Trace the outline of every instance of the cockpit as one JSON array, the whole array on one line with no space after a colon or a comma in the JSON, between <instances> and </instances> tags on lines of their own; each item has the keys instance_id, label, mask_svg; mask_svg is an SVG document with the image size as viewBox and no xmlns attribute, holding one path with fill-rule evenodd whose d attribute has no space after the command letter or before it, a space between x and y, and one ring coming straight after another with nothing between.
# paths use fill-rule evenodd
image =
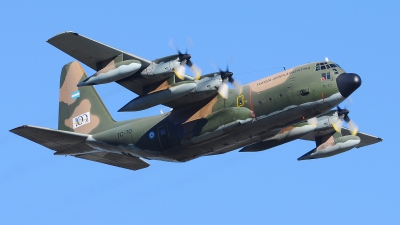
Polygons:
<instances>
[{"instance_id":1,"label":"cockpit","mask_svg":"<svg viewBox=\"0 0 400 225\"><path fill-rule=\"evenodd\" d=\"M315 71L324 70L332 68L337 68L335 67L342 68L339 65L331 62L322 62L320 63L316 63L315 67Z\"/></svg>"},{"instance_id":2,"label":"cockpit","mask_svg":"<svg viewBox=\"0 0 400 225\"><path fill-rule=\"evenodd\" d=\"M331 80L332 79L331 75L339 73L337 69L338 68L342 69L341 68L338 64L331 62L328 61L324 62L320 62L315 64L315 71L321 71L321 81ZM330 73L334 72L333 73L333 74Z\"/></svg>"}]
</instances>

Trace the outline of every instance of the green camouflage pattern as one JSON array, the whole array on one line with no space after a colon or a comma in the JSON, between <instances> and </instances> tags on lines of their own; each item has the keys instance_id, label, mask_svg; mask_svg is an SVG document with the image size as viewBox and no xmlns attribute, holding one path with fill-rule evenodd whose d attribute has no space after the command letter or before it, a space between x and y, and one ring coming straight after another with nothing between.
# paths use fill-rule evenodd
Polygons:
<instances>
[{"instance_id":1,"label":"green camouflage pattern","mask_svg":"<svg viewBox=\"0 0 400 225\"><path fill-rule=\"evenodd\" d=\"M360 78L356 74L350 75L335 63L329 61L309 63L292 68L244 85L240 94L231 88L227 100L216 93L222 81L220 72L207 74L196 80L186 75L184 80L175 79L172 62L176 63L177 55L170 56L150 61L103 44L72 32L65 32L47 40L51 44L96 70L99 75L133 62L138 66L133 74L115 81L119 84L137 94L141 99L151 99L155 104L159 102L174 109L165 114L118 122L114 121L95 90L92 86L76 86L87 78L80 64L76 61L66 64L62 69L60 80L59 118L58 131L40 127L22 126L10 131L55 150L58 155L70 154L77 157L134 170L144 168L149 165L138 158L179 162L183 162L203 156L221 154L240 148L242 152L262 151L297 139L312 140L316 142L317 147L299 158L298 160L327 157L347 151L358 145L363 146L375 143L383 139L360 133L360 137L347 134L348 130L344 129L345 135L334 131L331 124L339 118L337 110L330 111L361 85L361 81L344 93L338 86L338 77L343 74L341 83L348 82L348 77ZM44 135L54 133L60 140L67 139L65 143L61 142L55 147L48 146L48 142L30 134L30 130L38 130ZM174 98L164 103L161 94L169 92ZM179 84L194 88L179 92ZM81 150L70 151L74 146ZM75 145L70 145L68 140L74 141ZM78 48L82 51L70 51Z\"/></svg>"},{"instance_id":2,"label":"green camouflage pattern","mask_svg":"<svg viewBox=\"0 0 400 225\"><path fill-rule=\"evenodd\" d=\"M60 130L71 131L79 133L88 134L96 133L114 126L115 122L110 115L97 93L92 86L77 87L78 83L87 78L87 77L80 64L76 61L65 65L62 69L60 80L59 111L59 118L58 129ZM77 121L73 119L89 112L90 114L90 118L90 122L82 126L76 127L74 130L74 125ZM77 93L80 97L72 97L73 93ZM77 119L87 120L89 118L79 118Z\"/></svg>"},{"instance_id":3,"label":"green camouflage pattern","mask_svg":"<svg viewBox=\"0 0 400 225\"><path fill-rule=\"evenodd\" d=\"M173 109L170 113L161 115L123 122L115 123L92 87L76 87L77 82L84 80L86 76L78 62L73 62L64 66L61 78L60 99L60 129L82 133L92 134L94 139L115 146L126 146L126 153L147 158L153 158L171 161L186 161L206 154L222 152L241 147L249 143L282 133L293 128L292 124L318 115L329 110L336 102L344 99L340 97L332 102L325 100L338 93L337 87L334 81L335 75L329 80L321 81L320 72L313 71L315 64L308 64L287 70L243 86L243 92L239 95L232 90L227 100L218 95L187 106ZM74 129L71 123L78 116L90 111L90 122ZM183 81L176 83L170 78L158 86L158 90L168 87L196 81ZM80 90L80 96L74 100L71 99L71 93ZM308 94L301 94L301 90L309 90ZM306 80L303 82L293 82L293 80ZM249 131L241 132L243 128ZM220 139L224 139L222 145Z\"/></svg>"}]
</instances>

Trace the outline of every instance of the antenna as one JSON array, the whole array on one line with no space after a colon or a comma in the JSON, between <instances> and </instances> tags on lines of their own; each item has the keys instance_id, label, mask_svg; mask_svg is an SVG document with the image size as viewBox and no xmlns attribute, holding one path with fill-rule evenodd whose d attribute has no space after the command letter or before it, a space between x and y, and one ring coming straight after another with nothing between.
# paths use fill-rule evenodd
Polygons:
<instances>
[{"instance_id":1,"label":"antenna","mask_svg":"<svg viewBox=\"0 0 400 225\"><path fill-rule=\"evenodd\" d=\"M329 61L328 57L325 57L325 61L328 62Z\"/></svg>"}]
</instances>

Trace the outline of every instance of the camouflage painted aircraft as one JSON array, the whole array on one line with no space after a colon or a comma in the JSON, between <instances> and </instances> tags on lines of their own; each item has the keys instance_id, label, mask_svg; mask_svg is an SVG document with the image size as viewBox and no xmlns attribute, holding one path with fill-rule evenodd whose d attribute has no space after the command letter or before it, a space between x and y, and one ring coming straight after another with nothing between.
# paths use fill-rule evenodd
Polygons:
<instances>
[{"instance_id":1,"label":"camouflage painted aircraft","mask_svg":"<svg viewBox=\"0 0 400 225\"><path fill-rule=\"evenodd\" d=\"M150 165L142 159L184 162L203 156L222 154L240 148L240 152L253 152L262 151L298 139L315 141L316 147L297 159L299 160L328 157L347 151L355 147L363 147L383 140L380 138L358 132L357 127L348 116L349 110L339 108L332 110L347 98L361 85L361 77L354 73L347 73L337 64L328 60L306 64L289 69L242 86L237 85L230 71L220 71L199 77L200 71L190 60L191 55L182 53L150 61L103 44L73 32L65 32L48 39L49 43L96 71L94 75L87 77L80 64L76 61L67 64L62 68L60 82L59 113L58 130L28 125L20 126L10 131L55 151L54 155L68 155L137 171ZM139 96L122 107L119 111L140 111L160 104L174 109L167 113L149 117L117 122L112 118L92 85L116 82ZM194 72L195 78L185 74L185 66L189 66ZM342 127L342 120L347 121L349 129ZM228 82L233 83L237 88L228 89Z\"/></svg>"}]
</instances>

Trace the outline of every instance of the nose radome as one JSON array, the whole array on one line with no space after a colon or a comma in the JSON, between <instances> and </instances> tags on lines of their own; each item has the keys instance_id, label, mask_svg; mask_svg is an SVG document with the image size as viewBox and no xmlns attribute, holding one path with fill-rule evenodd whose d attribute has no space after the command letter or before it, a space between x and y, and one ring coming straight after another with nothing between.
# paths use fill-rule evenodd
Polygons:
<instances>
[{"instance_id":1,"label":"nose radome","mask_svg":"<svg viewBox=\"0 0 400 225\"><path fill-rule=\"evenodd\" d=\"M361 79L360 76L354 73L341 73L336 79L337 84L340 94L345 98L346 98L352 94L356 89L360 87L361 83Z\"/></svg>"}]
</instances>

